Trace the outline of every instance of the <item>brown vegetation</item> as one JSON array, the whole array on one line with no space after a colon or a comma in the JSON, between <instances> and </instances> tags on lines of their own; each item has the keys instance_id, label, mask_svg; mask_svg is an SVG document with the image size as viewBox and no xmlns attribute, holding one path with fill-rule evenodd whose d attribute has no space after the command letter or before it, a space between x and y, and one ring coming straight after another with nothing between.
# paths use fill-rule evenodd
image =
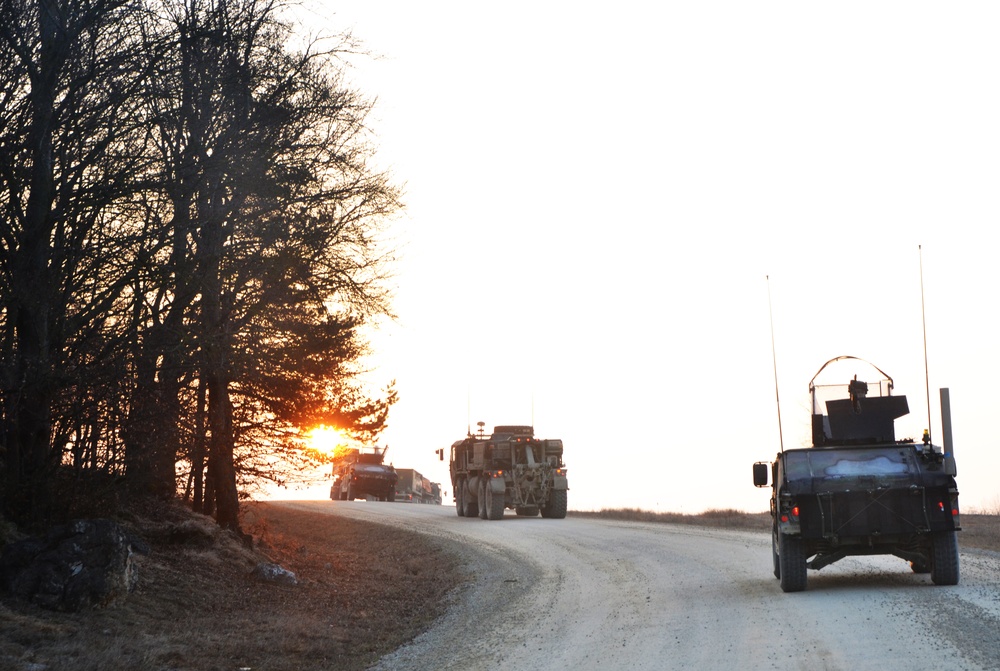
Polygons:
<instances>
[{"instance_id":1,"label":"brown vegetation","mask_svg":"<svg viewBox=\"0 0 1000 671\"><path fill-rule=\"evenodd\" d=\"M425 629L443 610L446 592L463 580L456 557L426 538L412 533L331 516L305 513L259 503L245 509L242 523L255 539L255 550L250 550L231 533L220 529L211 519L175 509L157 512L162 518L136 518L131 525L152 544L153 553L140 559L140 586L122 606L77 614L53 613L7 599L0 602L0 668L16 670L72 671L157 670L196 671L249 669L274 671L343 670L362 669ZM297 586L259 582L251 574L261 560L277 563L297 574Z\"/></svg>"}]
</instances>

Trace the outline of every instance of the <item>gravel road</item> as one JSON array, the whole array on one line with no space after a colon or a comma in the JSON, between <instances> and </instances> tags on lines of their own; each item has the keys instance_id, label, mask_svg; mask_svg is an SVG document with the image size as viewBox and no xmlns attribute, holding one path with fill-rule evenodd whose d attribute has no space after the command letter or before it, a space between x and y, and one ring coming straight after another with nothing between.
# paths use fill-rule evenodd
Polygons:
<instances>
[{"instance_id":1,"label":"gravel road","mask_svg":"<svg viewBox=\"0 0 1000 671\"><path fill-rule=\"evenodd\" d=\"M618 669L907 669L1000 669L1000 554L962 550L960 586L935 587L927 576L912 574L904 561L891 557L848 558L818 572L810 571L808 590L785 595L772 575L770 539L767 534L671 525L632 523L573 517L561 520L507 516L499 522L457 517L453 507L362 502L309 502L289 505L409 528L457 545L474 580L454 594L448 613L415 641L381 660L373 669L571 669L575 671Z\"/></svg>"}]
</instances>

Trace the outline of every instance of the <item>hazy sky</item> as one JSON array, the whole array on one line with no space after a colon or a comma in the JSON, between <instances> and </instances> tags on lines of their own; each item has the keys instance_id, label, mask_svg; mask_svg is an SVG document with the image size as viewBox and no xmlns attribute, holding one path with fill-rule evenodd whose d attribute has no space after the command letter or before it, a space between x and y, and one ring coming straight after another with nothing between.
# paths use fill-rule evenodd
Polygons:
<instances>
[{"instance_id":1,"label":"hazy sky","mask_svg":"<svg viewBox=\"0 0 1000 671\"><path fill-rule=\"evenodd\" d=\"M371 120L380 150L377 160L405 186L407 210L394 229L402 250L395 306L400 319L376 334L378 379L397 379L400 397L384 437L396 466L416 468L449 488L447 469L433 452L463 437L469 424L535 423L536 435L565 440L573 509L629 506L690 512L716 507L766 510L769 493L752 487L751 462L773 459L779 445L768 299L770 285L785 447L809 443L808 381L827 359L848 354L867 359L893 376L912 413L897 422L897 434L918 437L927 424L918 244L922 244L933 433L939 443L938 387L950 387L963 507L998 507L1000 356L997 351L1000 146L1000 6L994 2L938 3L912 2L527 2L487 3L330 0L312 11L311 28L332 32L348 29L382 59L356 59L350 78L379 103Z\"/></svg>"}]
</instances>

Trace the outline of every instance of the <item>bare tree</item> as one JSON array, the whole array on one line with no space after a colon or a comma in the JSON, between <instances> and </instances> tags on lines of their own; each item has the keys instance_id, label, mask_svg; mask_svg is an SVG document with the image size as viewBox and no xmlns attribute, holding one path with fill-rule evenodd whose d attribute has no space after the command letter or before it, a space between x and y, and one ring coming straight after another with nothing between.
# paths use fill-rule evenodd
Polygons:
<instances>
[{"instance_id":1,"label":"bare tree","mask_svg":"<svg viewBox=\"0 0 1000 671\"><path fill-rule=\"evenodd\" d=\"M138 49L130 18L138 9L125 0L0 0L0 50L7 70L0 82L0 114L4 119L0 156L0 207L2 211L0 270L3 278L2 415L4 502L6 511L18 519L43 520L53 502L48 493L52 472L61 460L65 442L74 434L72 421L63 423L61 434L54 435L54 409L62 405L62 420L96 402L91 382L102 365L111 359L122 334L120 315L114 313L130 279L150 253L142 207L134 198L137 182L148 170L137 134L143 133L134 107L146 60Z\"/></svg>"}]
</instances>

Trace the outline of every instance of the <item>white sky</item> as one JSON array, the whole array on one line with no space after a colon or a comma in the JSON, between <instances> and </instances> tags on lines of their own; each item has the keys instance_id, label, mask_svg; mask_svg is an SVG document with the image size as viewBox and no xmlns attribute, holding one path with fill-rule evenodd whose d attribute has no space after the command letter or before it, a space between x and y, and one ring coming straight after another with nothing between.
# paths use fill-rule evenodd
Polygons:
<instances>
[{"instance_id":1,"label":"white sky","mask_svg":"<svg viewBox=\"0 0 1000 671\"><path fill-rule=\"evenodd\" d=\"M403 248L395 306L400 318L375 335L379 380L397 379L400 397L384 437L396 466L415 468L450 489L446 467L433 452L463 437L469 424L535 423L536 436L565 439L572 510L623 506L688 513L721 506L766 511L769 492L752 487L750 463L774 458L779 442L768 306L770 284L785 447L809 443L808 381L826 360L845 353L867 359L896 379L896 393L907 394L912 414L897 422L897 434L918 437L927 424L918 244L922 246L934 438L940 443L939 387L950 387L963 508L1000 507L997 477L1000 460L997 332L1000 271L995 264L1000 216L1000 5L994 2L754 2L412 2L381 0L326 1L314 8L310 28L330 33L350 29L380 60L358 59L351 76L358 88L379 100L373 118L381 163L405 186L407 210L395 229Z\"/></svg>"}]
</instances>

